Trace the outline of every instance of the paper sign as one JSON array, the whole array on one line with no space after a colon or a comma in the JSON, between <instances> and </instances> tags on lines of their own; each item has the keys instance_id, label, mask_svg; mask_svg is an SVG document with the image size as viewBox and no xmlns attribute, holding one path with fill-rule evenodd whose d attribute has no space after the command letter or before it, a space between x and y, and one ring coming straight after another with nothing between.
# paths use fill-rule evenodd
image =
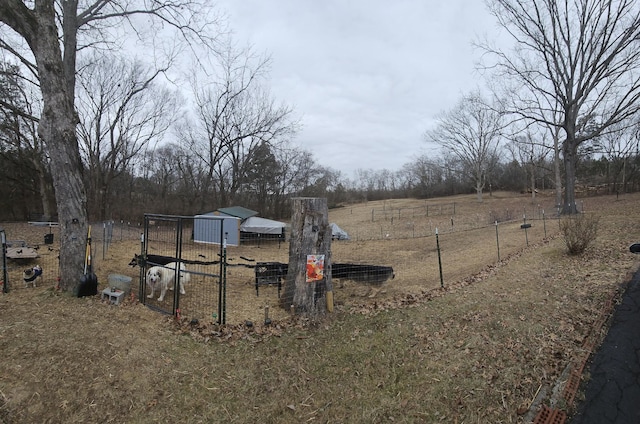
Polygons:
<instances>
[{"instance_id":1,"label":"paper sign","mask_svg":"<svg viewBox=\"0 0 640 424\"><path fill-rule=\"evenodd\" d=\"M306 272L306 282L309 283L322 280L324 272L324 255L307 255Z\"/></svg>"}]
</instances>

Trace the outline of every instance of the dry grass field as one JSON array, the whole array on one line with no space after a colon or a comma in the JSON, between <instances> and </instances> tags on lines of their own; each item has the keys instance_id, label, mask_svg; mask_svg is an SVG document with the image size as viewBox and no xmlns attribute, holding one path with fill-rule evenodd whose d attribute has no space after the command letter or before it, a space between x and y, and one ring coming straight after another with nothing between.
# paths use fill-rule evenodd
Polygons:
<instances>
[{"instance_id":1,"label":"dry grass field","mask_svg":"<svg viewBox=\"0 0 640 424\"><path fill-rule=\"evenodd\" d=\"M581 198L578 208L600 216L600 233L594 245L582 256L567 256L550 196L539 195L535 202L525 195L494 193L479 204L472 195L426 200L392 200L347 206L329 211L329 218L350 234L352 240L332 243L332 261L393 266L396 277L377 288L348 280L334 281L336 310L321 321L308 322L279 309L276 287L262 287L257 297L251 268L229 267L226 327L218 326L205 314L192 326L187 316L179 323L138 303L135 294L118 307L95 298L78 299L56 291L56 244L38 248L46 273L43 284L34 289L21 287L21 265L10 264L10 292L0 296L0 349L4 353L0 368L0 423L63 422L292 422L459 422L527 422L535 412L541 398L548 402L566 367L585 352L585 340L603 335L592 331L605 302L621 290L640 263L627 249L640 238L637 216L640 194ZM93 246L98 278L103 288L110 273L138 276L138 270L127 266L132 256L141 249L136 227L115 237L106 250L97 230ZM288 261L287 243L229 247L228 256L232 261L244 256L260 261ZM41 244L43 228L4 222L7 237ZM264 307L268 305L273 325L263 326ZM186 299L197 296L195 286L187 287ZM532 226L525 231L520 227L524 220ZM248 319L255 324L249 329L244 324Z\"/></svg>"}]
</instances>

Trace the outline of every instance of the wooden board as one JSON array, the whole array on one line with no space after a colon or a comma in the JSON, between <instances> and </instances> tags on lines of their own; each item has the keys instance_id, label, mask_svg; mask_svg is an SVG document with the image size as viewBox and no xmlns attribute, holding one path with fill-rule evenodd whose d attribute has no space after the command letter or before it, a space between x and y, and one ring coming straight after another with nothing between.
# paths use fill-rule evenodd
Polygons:
<instances>
[{"instance_id":1,"label":"wooden board","mask_svg":"<svg viewBox=\"0 0 640 424\"><path fill-rule=\"evenodd\" d=\"M38 253L33 248L27 247L8 247L7 250L6 257L10 259L32 259L38 257Z\"/></svg>"}]
</instances>

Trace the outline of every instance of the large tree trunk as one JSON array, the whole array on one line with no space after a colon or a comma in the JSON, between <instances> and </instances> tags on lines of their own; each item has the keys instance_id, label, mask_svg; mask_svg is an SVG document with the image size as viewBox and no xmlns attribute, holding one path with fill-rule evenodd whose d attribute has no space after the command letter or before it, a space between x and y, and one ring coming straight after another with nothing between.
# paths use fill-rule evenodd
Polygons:
<instances>
[{"instance_id":1,"label":"large tree trunk","mask_svg":"<svg viewBox=\"0 0 640 424\"><path fill-rule=\"evenodd\" d=\"M575 193L576 172L577 162L577 147L574 140L568 138L563 145L563 151L565 170L564 198L562 210L562 214L576 214L577 212Z\"/></svg>"},{"instance_id":2,"label":"large tree trunk","mask_svg":"<svg viewBox=\"0 0 640 424\"><path fill-rule=\"evenodd\" d=\"M483 200L484 177L484 176L482 172L480 169L476 170L475 186L477 201L481 203Z\"/></svg>"},{"instance_id":3,"label":"large tree trunk","mask_svg":"<svg viewBox=\"0 0 640 424\"><path fill-rule=\"evenodd\" d=\"M29 40L37 65L44 106L38 129L38 133L47 145L51 160L51 169L55 192L60 228L60 286L63 291L73 290L79 282L84 270L83 268L88 225L86 206L86 195L81 173L81 165L76 135L77 117L74 108L73 88L68 88L70 76L66 74L59 42L59 36L56 29L53 2L48 5L43 4L38 10L37 35Z\"/></svg>"},{"instance_id":4,"label":"large tree trunk","mask_svg":"<svg viewBox=\"0 0 640 424\"><path fill-rule=\"evenodd\" d=\"M54 196L51 186L50 181L48 181L47 174L42 160L38 156L38 160L33 161L33 165L36 170L38 175L38 184L39 192L43 210L43 215L46 220L51 221L53 220L53 216L52 203Z\"/></svg>"},{"instance_id":5,"label":"large tree trunk","mask_svg":"<svg viewBox=\"0 0 640 424\"><path fill-rule=\"evenodd\" d=\"M560 214L560 210L562 203L562 178L560 162L560 148L559 135L560 129L557 127L552 130L553 131L554 151L554 175L555 195L555 199L556 213Z\"/></svg>"},{"instance_id":6,"label":"large tree trunk","mask_svg":"<svg viewBox=\"0 0 640 424\"><path fill-rule=\"evenodd\" d=\"M535 201L536 195L536 191L535 176L536 178L535 172L535 168L536 168L532 157L531 162L531 177L530 186L532 198L532 202Z\"/></svg>"},{"instance_id":7,"label":"large tree trunk","mask_svg":"<svg viewBox=\"0 0 640 424\"><path fill-rule=\"evenodd\" d=\"M623 193L626 193L627 191L627 184L626 169L627 159L626 155L623 159L622 174L622 183Z\"/></svg>"},{"instance_id":8,"label":"large tree trunk","mask_svg":"<svg viewBox=\"0 0 640 424\"><path fill-rule=\"evenodd\" d=\"M281 306L287 309L293 308L296 313L302 313L315 317L333 309L331 270L331 228L328 222L327 198L294 198L290 242L288 274L286 279L284 293L281 299ZM308 280L307 263L309 255L324 255L324 267L323 278L312 281Z\"/></svg>"},{"instance_id":9,"label":"large tree trunk","mask_svg":"<svg viewBox=\"0 0 640 424\"><path fill-rule=\"evenodd\" d=\"M477 202L482 203L483 201L483 189L480 187L476 186L476 192Z\"/></svg>"}]
</instances>

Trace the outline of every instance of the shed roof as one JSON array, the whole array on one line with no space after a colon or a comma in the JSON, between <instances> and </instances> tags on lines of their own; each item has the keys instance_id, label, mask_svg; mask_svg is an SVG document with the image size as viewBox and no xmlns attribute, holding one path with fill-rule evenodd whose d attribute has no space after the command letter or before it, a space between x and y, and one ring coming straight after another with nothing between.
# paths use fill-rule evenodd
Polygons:
<instances>
[{"instance_id":1,"label":"shed roof","mask_svg":"<svg viewBox=\"0 0 640 424\"><path fill-rule=\"evenodd\" d=\"M254 216L258 215L258 212L239 206L232 206L234 207L220 208L216 211L222 214L239 218L243 220Z\"/></svg>"},{"instance_id":2,"label":"shed roof","mask_svg":"<svg viewBox=\"0 0 640 424\"><path fill-rule=\"evenodd\" d=\"M248 232L266 234L282 234L282 228L288 226L284 223L277 221L259 217L250 217L245 220L240 226L240 230L244 232Z\"/></svg>"}]
</instances>

